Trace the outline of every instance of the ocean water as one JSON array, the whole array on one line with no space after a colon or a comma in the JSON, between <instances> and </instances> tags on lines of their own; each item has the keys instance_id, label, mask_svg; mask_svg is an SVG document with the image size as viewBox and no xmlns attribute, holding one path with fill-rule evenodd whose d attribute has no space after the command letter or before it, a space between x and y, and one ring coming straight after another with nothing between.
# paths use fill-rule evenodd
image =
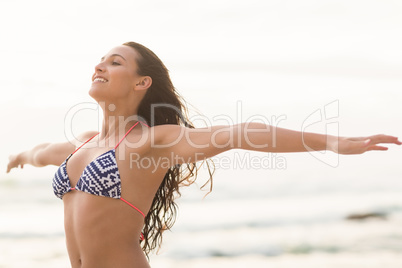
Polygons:
<instances>
[{"instance_id":1,"label":"ocean water","mask_svg":"<svg viewBox=\"0 0 402 268\"><path fill-rule=\"evenodd\" d=\"M200 191L195 185L183 191L183 197L178 201L180 208L176 224L173 229L165 234L164 243L158 254L151 255L151 267L242 267L248 263L258 267L293 267L296 263L301 267L399 267L402 263L402 204L400 194L402 183L401 177L363 178L348 176L336 178L325 178L305 173L298 177L270 178L270 170L258 171L259 176L254 178L247 176L250 172L236 171L245 177L225 176L217 176L212 193L203 199L204 192ZM2 179L0 183L0 217L1 221L0 238L0 267L68 267L68 259L64 243L62 202L53 196L50 181L41 179L27 182L28 178ZM375 212L385 216L354 221L345 219L350 214Z\"/></svg>"},{"instance_id":2,"label":"ocean water","mask_svg":"<svg viewBox=\"0 0 402 268\"><path fill-rule=\"evenodd\" d=\"M35 1L1 1L0 25L9 25L1 29L5 40L0 45L3 52L0 68L0 120L2 127L0 146L0 268L39 268L70 267L64 239L62 202L52 195L51 180L55 167L33 168L28 166L5 175L8 155L31 148L39 143L64 141L70 136L88 130L97 130L101 119L94 103L87 94L94 65L112 47L128 40L144 43L156 52L169 68L174 85L191 105L193 120L197 126L257 121L291 129L347 136L362 136L384 133L402 137L402 90L402 40L400 36L402 5L397 1L321 1L315 0L301 1L182 1L71 1L61 4L48 0ZM402 267L402 184L401 147L391 146L387 152L371 152L358 156L340 156L330 153L267 154L241 151L228 152L215 157L216 169L213 192L206 196L198 187L203 184L204 172L197 184L183 190L183 196L179 200L179 213L174 228L165 234L164 243L158 254L150 255L151 266L156 268L215 267L336 268L396 268ZM347 220L348 215L357 213L377 213L384 216L360 220Z\"/></svg>"}]
</instances>

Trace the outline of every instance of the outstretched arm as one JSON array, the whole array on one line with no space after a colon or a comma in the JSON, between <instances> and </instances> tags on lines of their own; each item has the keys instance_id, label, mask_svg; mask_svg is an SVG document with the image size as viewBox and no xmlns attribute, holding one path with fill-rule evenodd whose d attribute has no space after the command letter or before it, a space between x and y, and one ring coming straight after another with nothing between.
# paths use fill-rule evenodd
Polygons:
<instances>
[{"instance_id":1,"label":"outstretched arm","mask_svg":"<svg viewBox=\"0 0 402 268\"><path fill-rule=\"evenodd\" d=\"M68 155L74 151L78 142L70 141L71 142L57 143L44 143L36 146L30 150L22 152L18 154L12 155L9 158L9 162L7 168L7 174L11 169L21 167L22 169L25 164L29 164L36 167L41 167L49 165L54 165L59 166L66 159ZM79 137L78 140L85 139L89 136L93 135L94 132L86 132Z\"/></svg>"},{"instance_id":2,"label":"outstretched arm","mask_svg":"<svg viewBox=\"0 0 402 268\"><path fill-rule=\"evenodd\" d=\"M386 150L389 148L377 144L385 143L401 145L402 144L397 137L382 134L364 137L342 137L306 132L302 132L256 123L245 123L235 126L239 128L236 133L240 133L241 137L239 137L240 142L236 148L243 149L270 152L296 152L317 151L328 150L340 154L359 154L373 150Z\"/></svg>"},{"instance_id":3,"label":"outstretched arm","mask_svg":"<svg viewBox=\"0 0 402 268\"><path fill-rule=\"evenodd\" d=\"M74 145L68 142L65 143L52 144L50 143L44 143L36 146L30 150L25 151L15 155L11 155L9 158L9 162L7 168L7 174L13 168L23 167L26 163L36 167L41 167L49 165L60 165L68 155L68 152L70 152L74 149Z\"/></svg>"},{"instance_id":4,"label":"outstretched arm","mask_svg":"<svg viewBox=\"0 0 402 268\"><path fill-rule=\"evenodd\" d=\"M378 144L385 143L401 145L402 143L395 137L387 135L377 135L365 137L342 137L313 133L301 132L272 126L259 123L243 123L230 126L216 126L205 128L201 128L191 129L175 125L169 125L157 126L154 131L155 143L155 148L160 156L171 158L173 164L188 162L194 162L208 158L231 149L241 149L265 152L300 152L329 150L341 154L360 154L372 150L387 150L387 148Z\"/></svg>"}]
</instances>

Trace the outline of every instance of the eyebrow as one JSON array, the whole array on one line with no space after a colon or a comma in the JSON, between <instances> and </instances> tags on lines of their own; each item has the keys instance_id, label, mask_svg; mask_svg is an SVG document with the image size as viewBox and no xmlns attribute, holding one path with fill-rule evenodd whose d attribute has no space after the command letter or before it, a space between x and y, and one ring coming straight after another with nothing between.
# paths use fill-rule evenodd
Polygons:
<instances>
[{"instance_id":1,"label":"eyebrow","mask_svg":"<svg viewBox=\"0 0 402 268\"><path fill-rule=\"evenodd\" d=\"M122 59L126 61L126 60L122 55L118 54L114 54L110 55L110 57L117 56L121 57ZM104 56L101 58L102 62L105 58L105 56Z\"/></svg>"}]
</instances>

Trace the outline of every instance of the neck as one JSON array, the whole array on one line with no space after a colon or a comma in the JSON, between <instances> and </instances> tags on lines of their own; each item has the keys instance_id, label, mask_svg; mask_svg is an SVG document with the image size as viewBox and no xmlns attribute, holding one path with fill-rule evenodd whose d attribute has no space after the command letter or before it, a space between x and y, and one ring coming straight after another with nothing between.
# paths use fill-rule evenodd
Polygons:
<instances>
[{"instance_id":1,"label":"neck","mask_svg":"<svg viewBox=\"0 0 402 268\"><path fill-rule=\"evenodd\" d=\"M103 118L102 129L100 135L100 139L108 139L112 137L117 138L122 137L137 121L138 123L137 108L135 107L133 108L128 105L123 105L103 103L103 106L101 103L100 105L103 111Z\"/></svg>"}]
</instances>

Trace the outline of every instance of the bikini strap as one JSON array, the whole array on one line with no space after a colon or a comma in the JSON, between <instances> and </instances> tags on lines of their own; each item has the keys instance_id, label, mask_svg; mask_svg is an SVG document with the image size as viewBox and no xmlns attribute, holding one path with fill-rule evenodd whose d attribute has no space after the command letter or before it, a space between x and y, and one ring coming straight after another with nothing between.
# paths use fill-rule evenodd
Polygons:
<instances>
[{"instance_id":1,"label":"bikini strap","mask_svg":"<svg viewBox=\"0 0 402 268\"><path fill-rule=\"evenodd\" d=\"M82 147L90 141L100 133L98 133L96 134L89 139L75 150L71 155L72 155L76 152Z\"/></svg>"},{"instance_id":2,"label":"bikini strap","mask_svg":"<svg viewBox=\"0 0 402 268\"><path fill-rule=\"evenodd\" d=\"M140 121L137 121L126 133L123 137L118 143L115 147L114 149L116 149L119 145L130 132L134 127L140 123L148 127L149 127L148 125Z\"/></svg>"}]
</instances>

